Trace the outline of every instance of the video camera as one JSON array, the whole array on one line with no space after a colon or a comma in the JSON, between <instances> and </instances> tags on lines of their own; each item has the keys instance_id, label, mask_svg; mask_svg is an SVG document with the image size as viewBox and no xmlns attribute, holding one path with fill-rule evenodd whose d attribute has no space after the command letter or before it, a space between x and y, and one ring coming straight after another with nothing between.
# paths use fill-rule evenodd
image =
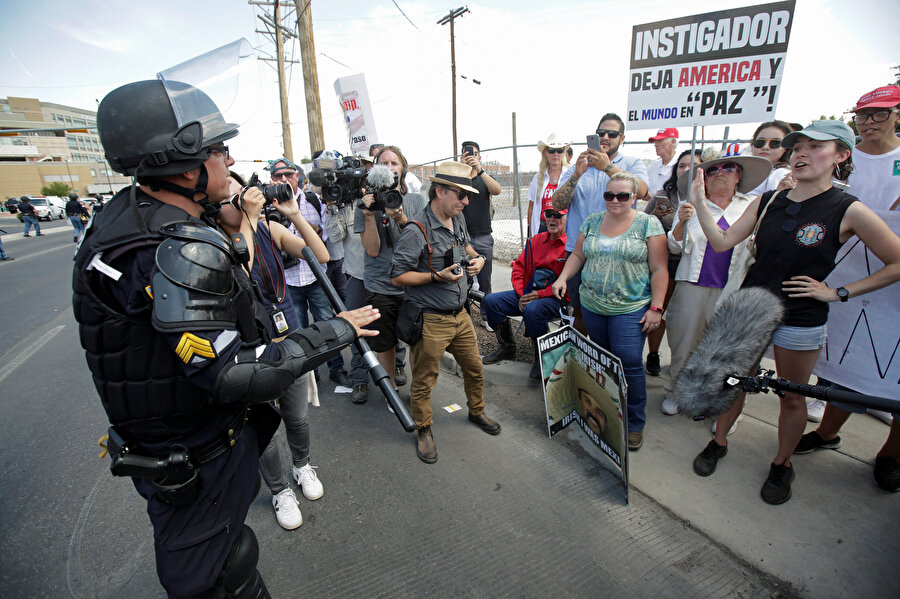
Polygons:
<instances>
[{"instance_id":1,"label":"video camera","mask_svg":"<svg viewBox=\"0 0 900 599\"><path fill-rule=\"evenodd\" d=\"M308 176L311 184L322 189L322 195L330 213L335 214L346 205L364 196L363 189L366 176L366 170L359 159L352 157L343 158L337 156L333 159L317 161L317 167L310 171Z\"/></svg>"},{"instance_id":2,"label":"video camera","mask_svg":"<svg viewBox=\"0 0 900 599\"><path fill-rule=\"evenodd\" d=\"M376 165L369 172L366 179L367 184L366 192L373 195L375 200L372 205L368 209L360 202L359 207L363 209L372 210L379 210L383 212L388 208L395 210L401 207L403 198L401 193L395 188L398 181L398 176L388 167L384 165Z\"/></svg>"}]
</instances>

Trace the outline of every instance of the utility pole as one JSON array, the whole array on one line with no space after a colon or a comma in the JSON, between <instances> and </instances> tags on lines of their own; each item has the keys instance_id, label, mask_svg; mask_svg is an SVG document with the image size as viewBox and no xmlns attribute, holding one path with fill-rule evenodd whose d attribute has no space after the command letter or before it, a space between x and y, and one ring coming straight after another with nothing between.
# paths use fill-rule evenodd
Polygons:
<instances>
[{"instance_id":1,"label":"utility pole","mask_svg":"<svg viewBox=\"0 0 900 599\"><path fill-rule=\"evenodd\" d=\"M311 15L311 0L295 0L298 24L298 36L301 52L301 59L303 71L310 149L310 157L316 150L324 150L324 135L321 111L316 58Z\"/></svg>"},{"instance_id":2,"label":"utility pole","mask_svg":"<svg viewBox=\"0 0 900 599\"><path fill-rule=\"evenodd\" d=\"M277 66L279 83L279 90L282 125L282 132L284 151L284 157L293 162L289 113L285 79L283 44L283 35L281 25L280 3L276 0L274 4L274 21L276 25L275 29L276 49Z\"/></svg>"},{"instance_id":3,"label":"utility pole","mask_svg":"<svg viewBox=\"0 0 900 599\"><path fill-rule=\"evenodd\" d=\"M437 22L440 25L450 24L451 65L452 91L452 140L453 146L452 153L454 157L457 156L457 126L456 103L456 75L455 50L454 19L460 17L470 11L466 6L452 10Z\"/></svg>"}]
</instances>

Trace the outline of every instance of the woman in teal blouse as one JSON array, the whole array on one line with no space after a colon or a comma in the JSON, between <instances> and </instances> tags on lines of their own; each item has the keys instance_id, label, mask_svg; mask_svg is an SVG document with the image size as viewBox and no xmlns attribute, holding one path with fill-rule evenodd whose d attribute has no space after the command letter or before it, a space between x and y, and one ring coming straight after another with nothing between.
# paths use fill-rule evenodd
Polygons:
<instances>
[{"instance_id":1,"label":"woman in teal blouse","mask_svg":"<svg viewBox=\"0 0 900 599\"><path fill-rule=\"evenodd\" d=\"M664 230L657 217L633 209L638 180L628 173L616 173L609 180L604 195L606 210L590 215L582 225L578 239L562 273L553 286L555 295L561 298L566 289L566 281L581 269L582 280L580 288L582 310L589 338L621 358L628 386L628 444L631 451L642 446L645 420L646 384L642 358L644 344L647 333L659 327L663 311L662 307L668 281L667 266L668 255Z\"/></svg>"}]
</instances>

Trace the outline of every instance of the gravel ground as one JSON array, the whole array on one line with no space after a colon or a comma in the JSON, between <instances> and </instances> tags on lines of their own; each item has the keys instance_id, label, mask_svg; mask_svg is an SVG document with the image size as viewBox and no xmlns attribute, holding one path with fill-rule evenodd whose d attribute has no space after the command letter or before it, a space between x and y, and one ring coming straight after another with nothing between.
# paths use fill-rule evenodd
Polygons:
<instances>
[{"instance_id":1,"label":"gravel ground","mask_svg":"<svg viewBox=\"0 0 900 599\"><path fill-rule=\"evenodd\" d=\"M481 324L480 306L473 302L471 312L478 343L480 355L483 356L497 349L498 345L495 334L486 330ZM534 355L530 338L526 335L524 325L521 330L515 335L515 339L517 348L517 361L523 362L529 364L533 363ZM512 320L512 327L514 334L520 321Z\"/></svg>"}]
</instances>

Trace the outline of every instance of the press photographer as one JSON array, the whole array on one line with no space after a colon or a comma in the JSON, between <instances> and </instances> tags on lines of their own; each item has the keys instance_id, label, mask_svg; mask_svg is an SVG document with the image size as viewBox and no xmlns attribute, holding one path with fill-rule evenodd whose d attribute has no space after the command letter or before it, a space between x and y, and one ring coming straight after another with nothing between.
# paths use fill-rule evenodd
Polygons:
<instances>
[{"instance_id":1,"label":"press photographer","mask_svg":"<svg viewBox=\"0 0 900 599\"><path fill-rule=\"evenodd\" d=\"M375 325L380 334L372 340L371 349L378 353L378 360L391 376L393 385L398 385L398 375L405 375L395 348L397 344L396 321L404 290L392 284L390 272L395 243L399 237L401 228L426 206L425 197L416 193L409 193L405 181L408 164L400 149L395 146L385 146L376 157L376 165L370 172L374 172L379 165L386 165L397 177L391 191L396 191L402 198L400 207L394 208L386 207L384 200L393 196L381 187L384 178L377 174L372 182L382 189L380 203L376 198L377 193L365 193L356 209L353 232L359 233L366 253L365 262L364 284L368 293L366 304L371 304L379 309L382 316Z\"/></svg>"},{"instance_id":2,"label":"press photographer","mask_svg":"<svg viewBox=\"0 0 900 599\"><path fill-rule=\"evenodd\" d=\"M306 263L301 260L296 264L285 269L285 278L292 301L300 319L301 327L307 326L309 321L307 312L311 313L315 322L326 320L333 317L334 312L325 294L317 282L314 275ZM286 158L281 157L269 162L269 169L272 183L288 183L292 189L302 215L320 237L327 242L327 235L324 230L324 223L326 211L325 203L320 201L317 195L311 191L304 192L299 185L305 176L302 169ZM328 362L329 378L338 385L349 385L344 368L343 357L338 354ZM295 235L300 236L299 231L292 224L288 229Z\"/></svg>"}]
</instances>

